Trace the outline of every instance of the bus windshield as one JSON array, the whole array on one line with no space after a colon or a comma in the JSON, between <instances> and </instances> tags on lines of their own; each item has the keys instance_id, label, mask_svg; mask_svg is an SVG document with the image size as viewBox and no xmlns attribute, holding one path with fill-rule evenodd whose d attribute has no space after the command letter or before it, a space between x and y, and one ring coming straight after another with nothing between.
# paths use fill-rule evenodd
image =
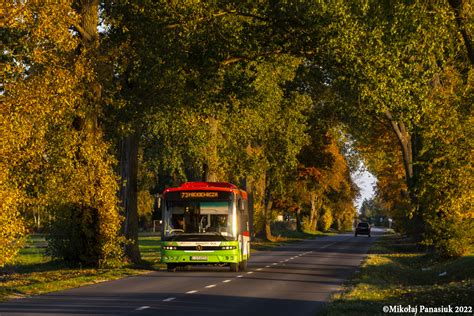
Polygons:
<instances>
[{"instance_id":1,"label":"bus windshield","mask_svg":"<svg viewBox=\"0 0 474 316\"><path fill-rule=\"evenodd\" d=\"M164 237L180 236L175 240L182 240L189 239L190 235L197 237L200 235L217 236L222 236L218 239L229 239L233 237L232 221L232 204L230 200L214 200L210 201L202 200L167 200L164 215Z\"/></svg>"}]
</instances>

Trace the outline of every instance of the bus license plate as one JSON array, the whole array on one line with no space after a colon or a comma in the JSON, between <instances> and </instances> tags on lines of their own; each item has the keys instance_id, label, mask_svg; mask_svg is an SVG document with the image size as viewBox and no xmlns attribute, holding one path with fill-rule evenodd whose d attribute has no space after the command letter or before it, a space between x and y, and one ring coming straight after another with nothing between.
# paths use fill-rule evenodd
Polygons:
<instances>
[{"instance_id":1,"label":"bus license plate","mask_svg":"<svg viewBox=\"0 0 474 316\"><path fill-rule=\"evenodd\" d=\"M192 256L190 257L191 261L207 261L208 259L208 257L206 256Z\"/></svg>"}]
</instances>

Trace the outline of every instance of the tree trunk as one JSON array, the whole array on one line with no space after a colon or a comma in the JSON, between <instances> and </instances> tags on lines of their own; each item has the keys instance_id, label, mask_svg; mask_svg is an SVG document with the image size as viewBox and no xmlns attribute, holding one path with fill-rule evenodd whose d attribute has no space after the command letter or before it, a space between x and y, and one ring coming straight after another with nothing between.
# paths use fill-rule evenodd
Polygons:
<instances>
[{"instance_id":1,"label":"tree trunk","mask_svg":"<svg viewBox=\"0 0 474 316\"><path fill-rule=\"evenodd\" d=\"M315 231L318 217L317 197L316 192L312 191L310 193L310 202L311 206L310 215L310 229Z\"/></svg>"},{"instance_id":2,"label":"tree trunk","mask_svg":"<svg viewBox=\"0 0 474 316\"><path fill-rule=\"evenodd\" d=\"M270 178L267 174L266 177L265 183L264 206L264 224L265 238L268 240L272 240L273 238L271 230L271 211L273 202L273 198L271 192L271 188L268 182Z\"/></svg>"},{"instance_id":3,"label":"tree trunk","mask_svg":"<svg viewBox=\"0 0 474 316\"><path fill-rule=\"evenodd\" d=\"M267 176L264 172L254 183L253 189L254 193L254 210L257 209L258 215L262 218L261 225L256 226L255 236L262 239L266 239L266 194L267 190L266 183L266 176ZM259 223L260 225L260 220Z\"/></svg>"},{"instance_id":4,"label":"tree trunk","mask_svg":"<svg viewBox=\"0 0 474 316\"><path fill-rule=\"evenodd\" d=\"M34 220L34 221L36 228L37 232L39 232L41 227L41 212L38 210L37 210L33 212Z\"/></svg>"},{"instance_id":5,"label":"tree trunk","mask_svg":"<svg viewBox=\"0 0 474 316\"><path fill-rule=\"evenodd\" d=\"M424 233L423 212L416 193L418 183L418 179L420 175L420 166L413 163L418 159L418 153L422 147L422 143L420 135L416 131L411 135L403 122L398 122L394 120L390 112L386 110L385 115L389 120L393 130L395 133L399 142L402 154L406 177L406 182L408 190L408 194L412 205L414 209L412 221L413 225L412 235L417 240L421 240L422 234Z\"/></svg>"},{"instance_id":6,"label":"tree trunk","mask_svg":"<svg viewBox=\"0 0 474 316\"><path fill-rule=\"evenodd\" d=\"M210 141L208 146L207 155L208 153L207 160L207 173L205 181L214 182L218 181L218 162L219 158L217 145L219 137L218 132L219 128L219 124L218 120L213 117L209 117L210 131Z\"/></svg>"},{"instance_id":7,"label":"tree trunk","mask_svg":"<svg viewBox=\"0 0 474 316\"><path fill-rule=\"evenodd\" d=\"M301 232L303 231L302 228L301 210L298 206L298 209L296 211L296 230L297 232Z\"/></svg>"},{"instance_id":8,"label":"tree trunk","mask_svg":"<svg viewBox=\"0 0 474 316\"><path fill-rule=\"evenodd\" d=\"M265 199L265 206L264 210L265 214L264 213L265 219L265 238L268 240L272 240L273 238L273 236L271 230L271 218L270 218L272 206L273 202L271 196L269 196L268 199Z\"/></svg>"},{"instance_id":9,"label":"tree trunk","mask_svg":"<svg viewBox=\"0 0 474 316\"><path fill-rule=\"evenodd\" d=\"M208 164L204 163L203 165L203 169L202 180L204 182L208 182L209 180L209 168Z\"/></svg>"},{"instance_id":10,"label":"tree trunk","mask_svg":"<svg viewBox=\"0 0 474 316\"><path fill-rule=\"evenodd\" d=\"M248 213L250 240L253 241L255 236L253 235L255 234L253 225L254 223L254 215L253 200L254 194L253 189L253 185L252 181L245 177L242 182L242 188L247 192L248 196Z\"/></svg>"},{"instance_id":11,"label":"tree trunk","mask_svg":"<svg viewBox=\"0 0 474 316\"><path fill-rule=\"evenodd\" d=\"M119 159L120 166L121 184L119 194L125 214L124 231L124 235L130 242L125 245L124 250L126 258L134 263L139 263L141 259L138 243L138 220L137 197L138 161L138 150L139 140L138 133L134 133L121 140L120 144L120 155Z\"/></svg>"}]
</instances>

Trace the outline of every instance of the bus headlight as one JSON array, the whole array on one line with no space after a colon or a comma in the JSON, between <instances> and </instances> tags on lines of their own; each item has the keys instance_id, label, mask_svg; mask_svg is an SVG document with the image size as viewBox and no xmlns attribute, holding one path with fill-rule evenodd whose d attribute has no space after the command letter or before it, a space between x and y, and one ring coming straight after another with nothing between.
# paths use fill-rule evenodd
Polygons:
<instances>
[{"instance_id":1,"label":"bus headlight","mask_svg":"<svg viewBox=\"0 0 474 316\"><path fill-rule=\"evenodd\" d=\"M236 249L236 246L224 246L223 245L222 250L227 250Z\"/></svg>"}]
</instances>

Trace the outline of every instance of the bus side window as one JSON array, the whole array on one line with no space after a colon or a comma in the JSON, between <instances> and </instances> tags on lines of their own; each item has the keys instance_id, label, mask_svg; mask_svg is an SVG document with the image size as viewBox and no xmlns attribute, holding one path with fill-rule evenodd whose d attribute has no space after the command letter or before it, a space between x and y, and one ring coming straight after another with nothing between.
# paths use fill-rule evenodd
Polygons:
<instances>
[{"instance_id":1,"label":"bus side window","mask_svg":"<svg viewBox=\"0 0 474 316\"><path fill-rule=\"evenodd\" d=\"M243 200L244 206L244 214L245 221L246 231L250 231L249 220L249 215L248 204L248 200Z\"/></svg>"},{"instance_id":2,"label":"bus side window","mask_svg":"<svg viewBox=\"0 0 474 316\"><path fill-rule=\"evenodd\" d=\"M240 219L239 224L239 228L240 232L249 231L248 212L248 205L247 201L241 198L239 198L239 217Z\"/></svg>"}]
</instances>

